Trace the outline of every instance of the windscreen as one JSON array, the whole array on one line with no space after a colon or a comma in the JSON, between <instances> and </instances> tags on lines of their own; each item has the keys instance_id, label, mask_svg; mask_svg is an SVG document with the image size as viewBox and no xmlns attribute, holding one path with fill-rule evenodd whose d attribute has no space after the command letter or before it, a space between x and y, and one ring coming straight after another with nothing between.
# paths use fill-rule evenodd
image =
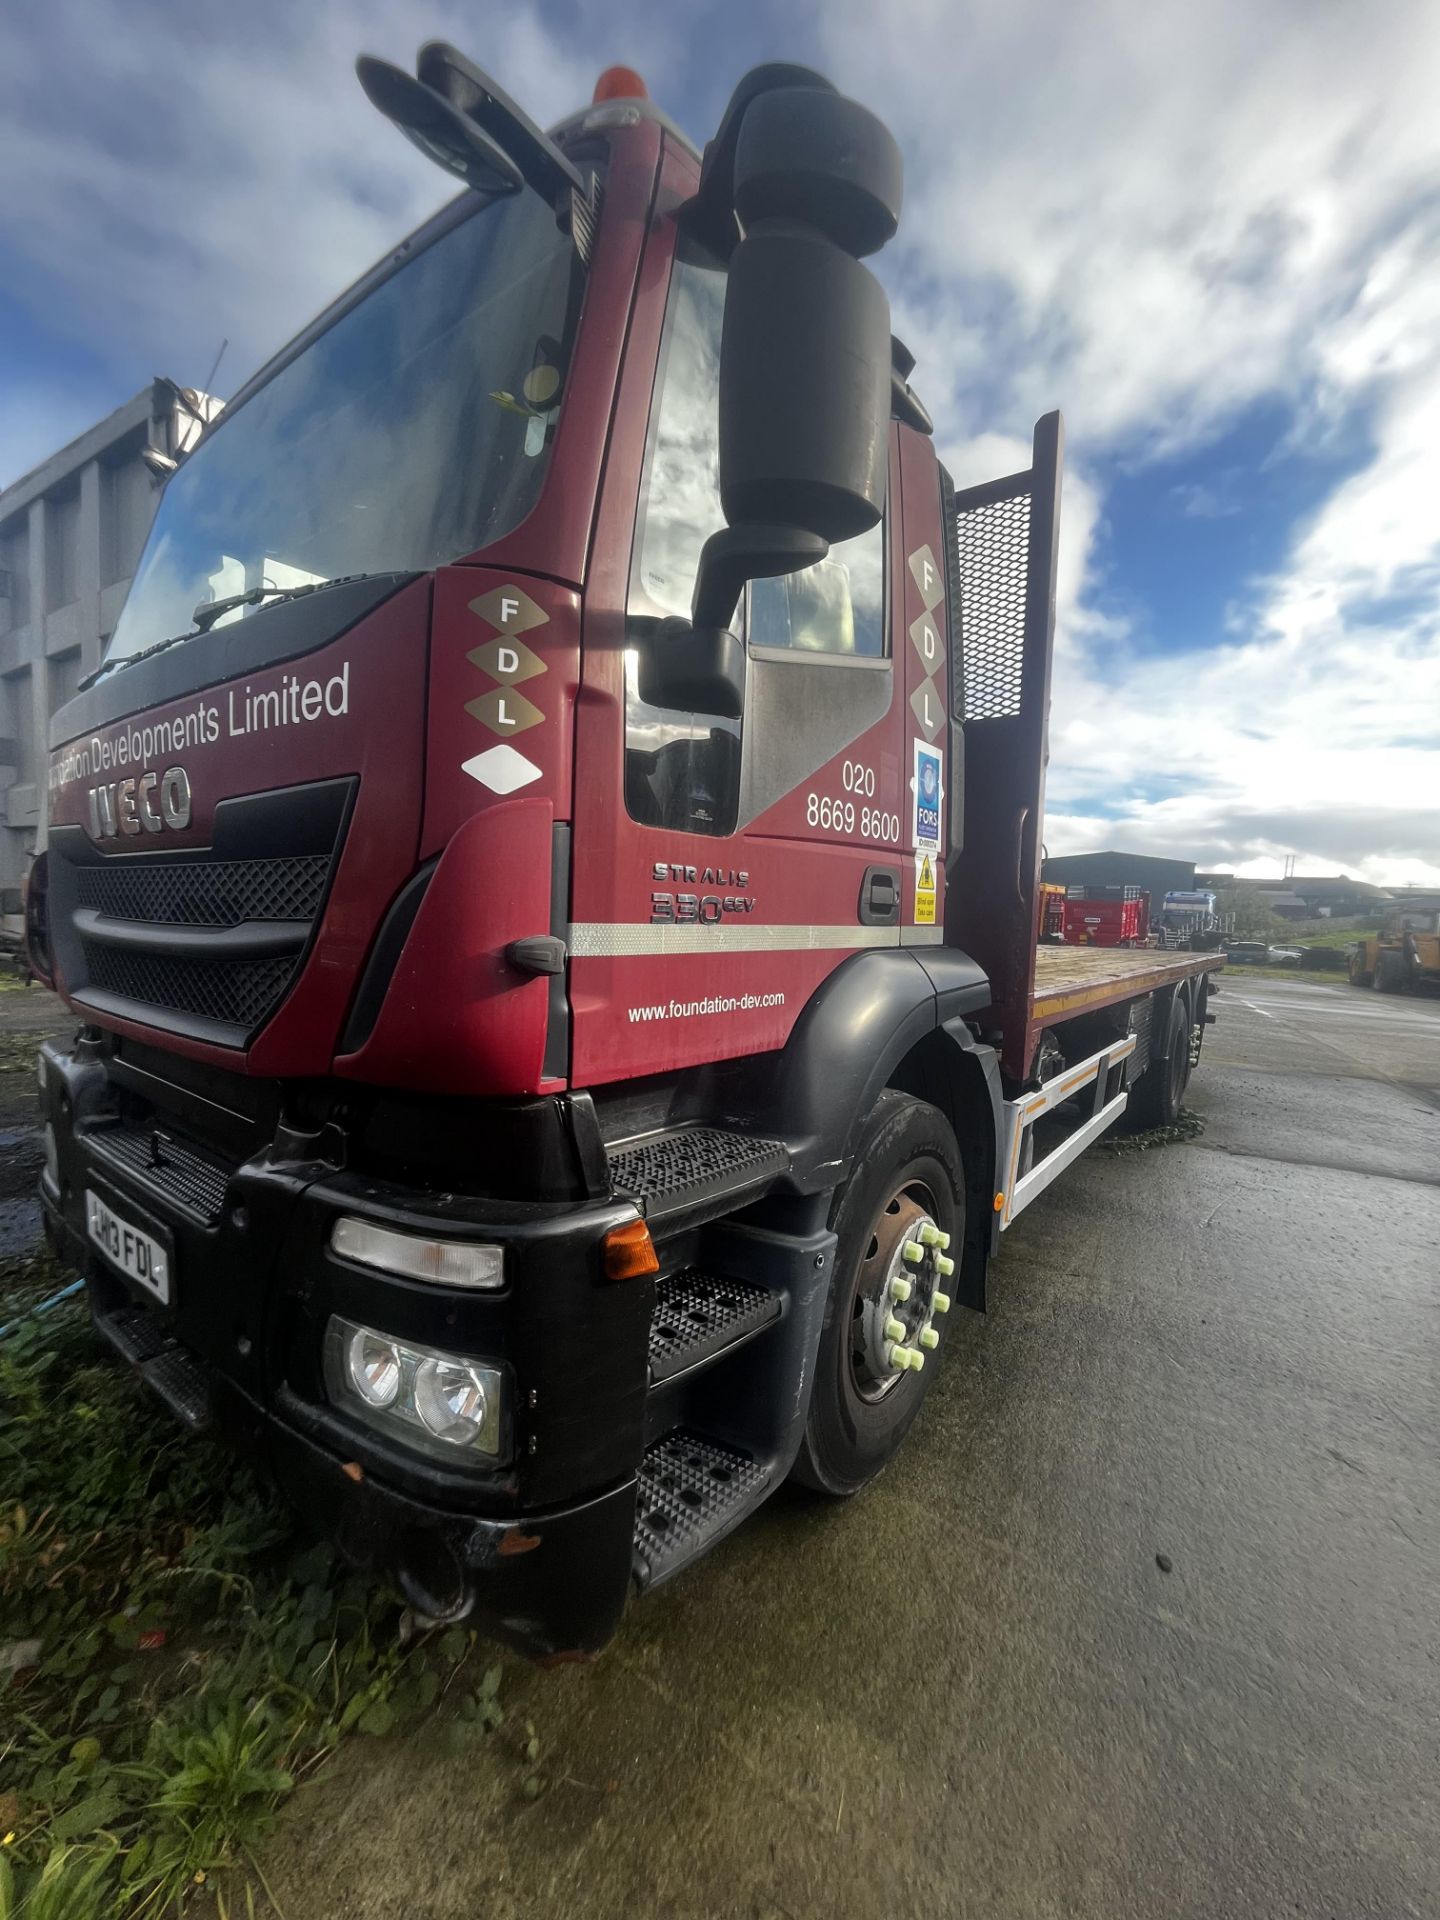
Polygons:
<instances>
[{"instance_id":1,"label":"windscreen","mask_svg":"<svg viewBox=\"0 0 1440 1920\"><path fill-rule=\"evenodd\" d=\"M524 191L488 202L425 247L346 311L221 422L169 482L106 658L122 658L190 628L197 604L264 586L287 588L363 573L429 569L489 543L522 520L538 499L563 393L581 281L573 244L539 195Z\"/></svg>"}]
</instances>

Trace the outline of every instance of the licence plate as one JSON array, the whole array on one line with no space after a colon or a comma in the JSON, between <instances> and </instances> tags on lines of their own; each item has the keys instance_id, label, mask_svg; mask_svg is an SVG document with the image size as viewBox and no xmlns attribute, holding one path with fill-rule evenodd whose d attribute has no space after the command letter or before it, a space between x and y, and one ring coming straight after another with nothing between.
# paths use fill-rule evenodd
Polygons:
<instances>
[{"instance_id":1,"label":"licence plate","mask_svg":"<svg viewBox=\"0 0 1440 1920\"><path fill-rule=\"evenodd\" d=\"M170 1300L170 1268L168 1253L157 1241L134 1226L117 1213L93 1191L86 1190L87 1230L91 1243L122 1272L168 1306Z\"/></svg>"}]
</instances>

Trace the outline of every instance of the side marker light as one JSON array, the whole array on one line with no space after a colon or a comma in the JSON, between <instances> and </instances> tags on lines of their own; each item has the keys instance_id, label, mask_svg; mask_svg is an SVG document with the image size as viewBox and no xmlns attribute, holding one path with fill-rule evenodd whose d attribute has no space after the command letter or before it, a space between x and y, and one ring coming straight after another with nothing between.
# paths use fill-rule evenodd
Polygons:
<instances>
[{"instance_id":1,"label":"side marker light","mask_svg":"<svg viewBox=\"0 0 1440 1920\"><path fill-rule=\"evenodd\" d=\"M606 1280L626 1280L655 1274L659 1269L659 1262L646 1222L638 1219L611 1229L604 1237L602 1244L602 1269Z\"/></svg>"}]
</instances>

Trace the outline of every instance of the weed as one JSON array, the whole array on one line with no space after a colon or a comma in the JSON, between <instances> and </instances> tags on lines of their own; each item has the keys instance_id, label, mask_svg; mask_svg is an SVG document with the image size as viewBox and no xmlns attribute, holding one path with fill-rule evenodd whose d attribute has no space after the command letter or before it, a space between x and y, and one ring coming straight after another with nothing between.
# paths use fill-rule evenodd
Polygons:
<instances>
[{"instance_id":1,"label":"weed","mask_svg":"<svg viewBox=\"0 0 1440 1920\"><path fill-rule=\"evenodd\" d=\"M232 1869L231 1894L254 1912L253 1855L285 1797L351 1733L380 1735L445 1701L445 1737L461 1745L501 1724L498 1665L465 1684L475 1636L460 1629L419 1634L401 1646L399 1602L338 1566L327 1548L296 1538L291 1517L236 1457L178 1431L130 1374L102 1357L80 1301L28 1319L24 1312L65 1278L46 1258L13 1265L0 1278L0 1322L18 1326L0 1345L0 1754L0 1920L154 1920L177 1911L188 1891Z\"/></svg>"},{"instance_id":2,"label":"weed","mask_svg":"<svg viewBox=\"0 0 1440 1920\"><path fill-rule=\"evenodd\" d=\"M33 1076L36 1070L36 1059L40 1049L41 1037L38 1033L0 1033L0 1073L24 1073Z\"/></svg>"},{"instance_id":3,"label":"weed","mask_svg":"<svg viewBox=\"0 0 1440 1920\"><path fill-rule=\"evenodd\" d=\"M1201 1136L1207 1127L1204 1117L1183 1107L1174 1123L1132 1134L1114 1134L1107 1136L1098 1143L1102 1149L1112 1155L1128 1153L1142 1153L1159 1147L1191 1141Z\"/></svg>"}]
</instances>

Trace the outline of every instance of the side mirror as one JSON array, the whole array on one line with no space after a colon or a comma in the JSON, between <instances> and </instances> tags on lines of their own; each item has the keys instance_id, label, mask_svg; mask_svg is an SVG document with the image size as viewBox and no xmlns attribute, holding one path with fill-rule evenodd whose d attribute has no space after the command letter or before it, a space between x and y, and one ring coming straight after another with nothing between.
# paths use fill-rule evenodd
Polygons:
<instances>
[{"instance_id":1,"label":"side mirror","mask_svg":"<svg viewBox=\"0 0 1440 1920\"><path fill-rule=\"evenodd\" d=\"M894 139L876 117L806 69L776 65L743 78L705 155L700 188L683 215L707 245L729 258L719 369L720 502L728 525L707 539L698 570L691 621L663 620L640 643L639 692L652 705L736 717L743 711L745 650L728 628L747 582L801 572L826 558L829 546L875 527L884 512L893 355L888 299L861 260L896 232L902 193L902 164Z\"/></svg>"},{"instance_id":2,"label":"side mirror","mask_svg":"<svg viewBox=\"0 0 1440 1920\"><path fill-rule=\"evenodd\" d=\"M655 706L738 719L744 710L745 649L729 627L745 585L753 579L789 574L819 563L827 556L828 542L794 527L743 524L719 530L706 541L699 562L690 622L675 618L659 622L641 642L638 688L642 699Z\"/></svg>"},{"instance_id":3,"label":"side mirror","mask_svg":"<svg viewBox=\"0 0 1440 1920\"><path fill-rule=\"evenodd\" d=\"M793 525L833 543L876 525L884 507L892 357L888 299L860 258L882 246L898 226L903 174L897 144L878 119L857 103L817 87L782 86L750 100L735 140L733 205L745 235L732 253L726 296L720 375L720 459L722 504L730 524L761 521Z\"/></svg>"},{"instance_id":4,"label":"side mirror","mask_svg":"<svg viewBox=\"0 0 1440 1920\"><path fill-rule=\"evenodd\" d=\"M356 60L357 77L368 98L421 152L475 189L494 195L517 192L525 182L520 167L479 123L432 86L388 62L364 54Z\"/></svg>"}]
</instances>

